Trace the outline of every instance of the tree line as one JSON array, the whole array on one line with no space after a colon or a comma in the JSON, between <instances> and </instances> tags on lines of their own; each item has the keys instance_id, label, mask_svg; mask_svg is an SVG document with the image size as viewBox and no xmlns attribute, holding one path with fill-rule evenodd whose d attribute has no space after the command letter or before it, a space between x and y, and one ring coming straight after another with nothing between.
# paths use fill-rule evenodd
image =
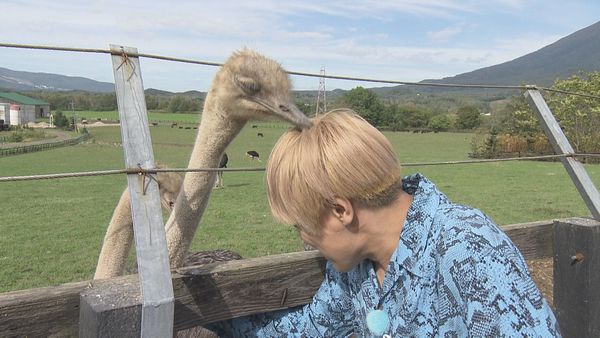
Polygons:
<instances>
[{"instance_id":1,"label":"tree line","mask_svg":"<svg viewBox=\"0 0 600 338\"><path fill-rule=\"evenodd\" d=\"M488 125L473 141L473 154L477 157L496 157L505 153L515 153L532 155L551 154L553 151L532 109L522 94L512 98L506 108L493 116ZM600 153L600 99L590 97L571 95L551 91L547 91L542 94L576 153ZM564 91L600 95L600 72L582 72L563 80L556 80L551 88Z\"/></svg>"},{"instance_id":2,"label":"tree line","mask_svg":"<svg viewBox=\"0 0 600 338\"><path fill-rule=\"evenodd\" d=\"M112 111L117 110L117 101L115 93L66 92L29 92L23 94L43 100L50 103L51 109L65 111L73 110L80 111ZM202 110L203 98L189 95L163 95L151 94L145 93L147 110L162 111L170 113L196 113Z\"/></svg>"},{"instance_id":3,"label":"tree line","mask_svg":"<svg viewBox=\"0 0 600 338\"><path fill-rule=\"evenodd\" d=\"M472 143L472 157L493 157L552 153L552 150L533 112L522 95L513 96L503 108L495 111L491 116L487 116L490 109L489 105L482 100L469 100L456 95L452 99L437 97L433 94L424 94L417 100L419 94L382 98L373 91L359 86L328 102L328 109L347 107L353 109L379 129L397 131L415 129L438 131L469 130L477 131ZM552 92L545 92L544 97L577 153L600 153L600 100L588 97L568 95ZM117 110L116 95L111 93L65 92L34 92L26 94L49 102L53 110L81 110L102 111ZM177 113L197 113L201 111L203 103L202 95L170 95L146 93L146 105L149 110ZM563 80L557 80L551 88L566 91L596 94L600 93L600 72L582 73ZM315 113L315 100L312 96L296 97L295 103L306 115L311 116Z\"/></svg>"},{"instance_id":4,"label":"tree line","mask_svg":"<svg viewBox=\"0 0 600 338\"><path fill-rule=\"evenodd\" d=\"M381 129L396 131L411 129L429 129L433 131L464 130L469 130L479 127L483 121L481 117L482 109L469 103L459 103L457 109L449 111L435 108L426 104L405 103L393 101L385 101L381 99L371 90L359 86L349 91L330 106L335 107L346 107L351 108L373 125Z\"/></svg>"}]
</instances>

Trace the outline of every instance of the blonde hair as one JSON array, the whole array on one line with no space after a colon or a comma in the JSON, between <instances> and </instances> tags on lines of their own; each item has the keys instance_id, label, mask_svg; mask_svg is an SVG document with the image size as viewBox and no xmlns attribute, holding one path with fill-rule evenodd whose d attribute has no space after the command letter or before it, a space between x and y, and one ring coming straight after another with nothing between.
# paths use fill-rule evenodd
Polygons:
<instances>
[{"instance_id":1,"label":"blonde hair","mask_svg":"<svg viewBox=\"0 0 600 338\"><path fill-rule=\"evenodd\" d=\"M383 134L353 111L349 109L336 109L313 119L313 127L304 130L292 129L284 133L272 150L267 166L266 175L268 196L273 216L281 223L296 225L309 234L320 234L320 217L332 204L335 197L346 198L359 205L370 208L377 208L390 205L397 196L401 188L400 165L390 143Z\"/></svg>"}]
</instances>

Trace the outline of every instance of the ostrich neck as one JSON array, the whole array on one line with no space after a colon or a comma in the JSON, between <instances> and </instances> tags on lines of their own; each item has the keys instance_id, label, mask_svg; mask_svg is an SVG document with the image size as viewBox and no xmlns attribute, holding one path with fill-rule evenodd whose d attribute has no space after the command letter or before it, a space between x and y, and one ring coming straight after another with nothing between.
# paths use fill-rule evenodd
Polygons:
<instances>
[{"instance_id":1,"label":"ostrich neck","mask_svg":"<svg viewBox=\"0 0 600 338\"><path fill-rule=\"evenodd\" d=\"M182 188L166 226L167 230L167 243L169 250L171 267L177 267L182 265L198 225L209 200L216 177L217 172L189 172L185 175ZM213 98L210 93L206 99L198 134L189 163L188 168L214 168L218 167L222 153L243 127L246 121L241 119L235 119L227 112L223 110L218 100Z\"/></svg>"},{"instance_id":2,"label":"ostrich neck","mask_svg":"<svg viewBox=\"0 0 600 338\"><path fill-rule=\"evenodd\" d=\"M213 104L207 101L202 117L197 138L195 144L193 154L197 155L190 158L189 166L213 167L217 167L223 152L244 126L245 121L232 119L228 117L229 114L221 109L217 102Z\"/></svg>"},{"instance_id":3,"label":"ostrich neck","mask_svg":"<svg viewBox=\"0 0 600 338\"><path fill-rule=\"evenodd\" d=\"M190 168L214 168L218 167L221 157L226 148L237 135L243 127L246 121L239 119L233 119L229 113L223 110L217 99L213 100L210 94L206 99L199 130L188 166ZM200 172L196 173L189 173L185 176L184 183L184 187L192 210L199 208L201 204L206 202L211 193L216 175L216 172ZM201 217L202 209L197 216Z\"/></svg>"}]
</instances>

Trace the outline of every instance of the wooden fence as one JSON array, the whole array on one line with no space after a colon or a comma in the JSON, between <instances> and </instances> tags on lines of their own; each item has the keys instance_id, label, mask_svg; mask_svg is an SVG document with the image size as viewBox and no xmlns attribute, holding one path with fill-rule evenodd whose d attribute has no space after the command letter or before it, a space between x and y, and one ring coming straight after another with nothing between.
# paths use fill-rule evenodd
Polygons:
<instances>
[{"instance_id":1,"label":"wooden fence","mask_svg":"<svg viewBox=\"0 0 600 338\"><path fill-rule=\"evenodd\" d=\"M0 148L0 157L35 152L65 146L78 144L93 137L89 134L84 134L75 138L66 140L51 142L30 145L8 148Z\"/></svg>"},{"instance_id":2,"label":"wooden fence","mask_svg":"<svg viewBox=\"0 0 600 338\"><path fill-rule=\"evenodd\" d=\"M174 332L211 322L302 305L310 301L322 281L325 261L316 251L309 251L183 268L173 272L172 278L175 300ZM0 294L0 337L78 336L80 321L92 325L97 322L86 321L85 316L92 312L111 319L105 331L94 329L95 332L113 332L118 327L120 337L139 337L141 317L141 305L138 276L132 275L105 280L87 281ZM526 259L533 259L554 257L554 296L557 316L565 337L596 337L600 334L597 317L600 304L597 288L600 283L600 254L600 222L584 218L574 218L556 221L543 221L505 226L503 229L520 250ZM578 262L573 256L585 257Z\"/></svg>"}]
</instances>

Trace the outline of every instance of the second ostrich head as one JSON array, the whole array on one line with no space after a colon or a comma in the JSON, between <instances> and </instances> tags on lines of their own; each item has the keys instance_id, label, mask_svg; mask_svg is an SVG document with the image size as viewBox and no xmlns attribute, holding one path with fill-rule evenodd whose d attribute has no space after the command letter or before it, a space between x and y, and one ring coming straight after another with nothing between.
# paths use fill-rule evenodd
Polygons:
<instances>
[{"instance_id":1,"label":"second ostrich head","mask_svg":"<svg viewBox=\"0 0 600 338\"><path fill-rule=\"evenodd\" d=\"M183 181L183 177L180 173L174 172L160 172L157 174L157 178L160 195L160 200L163 210L170 212L172 211L181 187ZM159 168L162 166L158 166Z\"/></svg>"}]
</instances>

